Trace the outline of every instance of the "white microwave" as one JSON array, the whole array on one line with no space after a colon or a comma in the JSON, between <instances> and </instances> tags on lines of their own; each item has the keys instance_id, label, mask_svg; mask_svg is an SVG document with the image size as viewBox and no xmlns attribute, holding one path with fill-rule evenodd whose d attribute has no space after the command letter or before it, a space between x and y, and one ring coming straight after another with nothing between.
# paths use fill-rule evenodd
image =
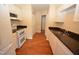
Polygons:
<instances>
[{"instance_id":1,"label":"white microwave","mask_svg":"<svg viewBox=\"0 0 79 59\"><path fill-rule=\"evenodd\" d=\"M10 19L13 20L19 20L18 16L17 15L17 14L10 12Z\"/></svg>"}]
</instances>

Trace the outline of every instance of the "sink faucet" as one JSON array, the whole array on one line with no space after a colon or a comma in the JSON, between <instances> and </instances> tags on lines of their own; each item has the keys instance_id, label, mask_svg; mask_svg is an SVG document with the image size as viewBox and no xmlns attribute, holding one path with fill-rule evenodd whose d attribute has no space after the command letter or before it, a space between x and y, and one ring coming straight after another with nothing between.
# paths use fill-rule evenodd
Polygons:
<instances>
[{"instance_id":1,"label":"sink faucet","mask_svg":"<svg viewBox=\"0 0 79 59\"><path fill-rule=\"evenodd\" d=\"M69 35L68 31L66 29L64 33L67 35Z\"/></svg>"}]
</instances>

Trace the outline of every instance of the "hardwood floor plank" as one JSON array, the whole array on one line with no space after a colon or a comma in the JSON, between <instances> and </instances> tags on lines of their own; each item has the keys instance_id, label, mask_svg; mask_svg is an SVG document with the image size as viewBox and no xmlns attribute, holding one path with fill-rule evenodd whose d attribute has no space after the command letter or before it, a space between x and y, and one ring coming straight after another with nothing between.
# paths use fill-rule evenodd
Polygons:
<instances>
[{"instance_id":1,"label":"hardwood floor plank","mask_svg":"<svg viewBox=\"0 0 79 59\"><path fill-rule=\"evenodd\" d=\"M19 55L52 55L53 54L48 41L47 41L44 33L43 32L41 33L37 33L33 35L33 39L32 40L28 39L26 41L22 47L18 49L16 49L16 54Z\"/></svg>"}]
</instances>

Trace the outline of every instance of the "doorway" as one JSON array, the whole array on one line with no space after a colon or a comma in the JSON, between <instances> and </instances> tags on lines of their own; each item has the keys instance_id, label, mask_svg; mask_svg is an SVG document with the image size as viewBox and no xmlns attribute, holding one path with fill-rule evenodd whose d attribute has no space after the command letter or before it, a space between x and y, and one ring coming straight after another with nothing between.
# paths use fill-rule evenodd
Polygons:
<instances>
[{"instance_id":1,"label":"doorway","mask_svg":"<svg viewBox=\"0 0 79 59\"><path fill-rule=\"evenodd\" d=\"M41 32L45 32L45 27L46 15L42 15L41 18Z\"/></svg>"}]
</instances>

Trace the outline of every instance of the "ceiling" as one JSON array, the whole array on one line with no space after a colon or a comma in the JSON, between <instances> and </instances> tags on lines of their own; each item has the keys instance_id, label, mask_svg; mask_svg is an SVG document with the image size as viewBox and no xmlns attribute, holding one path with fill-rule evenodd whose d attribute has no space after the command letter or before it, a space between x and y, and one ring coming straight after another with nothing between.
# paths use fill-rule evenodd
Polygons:
<instances>
[{"instance_id":1,"label":"ceiling","mask_svg":"<svg viewBox=\"0 0 79 59\"><path fill-rule=\"evenodd\" d=\"M40 11L47 11L49 7L49 5L47 4L32 4L32 6L33 12Z\"/></svg>"},{"instance_id":2,"label":"ceiling","mask_svg":"<svg viewBox=\"0 0 79 59\"><path fill-rule=\"evenodd\" d=\"M49 6L49 4L32 4L32 9L35 11L47 10ZM23 7L28 4L14 4L18 7Z\"/></svg>"},{"instance_id":3,"label":"ceiling","mask_svg":"<svg viewBox=\"0 0 79 59\"><path fill-rule=\"evenodd\" d=\"M32 4L32 9L33 13L34 13L38 11L48 11L49 7L49 4ZM16 6L21 7L26 7L24 6L28 4L26 4L15 4ZM63 4L51 4L57 7L58 8Z\"/></svg>"},{"instance_id":4,"label":"ceiling","mask_svg":"<svg viewBox=\"0 0 79 59\"><path fill-rule=\"evenodd\" d=\"M25 4L13 4L16 6L20 8L25 7L27 5Z\"/></svg>"}]
</instances>

